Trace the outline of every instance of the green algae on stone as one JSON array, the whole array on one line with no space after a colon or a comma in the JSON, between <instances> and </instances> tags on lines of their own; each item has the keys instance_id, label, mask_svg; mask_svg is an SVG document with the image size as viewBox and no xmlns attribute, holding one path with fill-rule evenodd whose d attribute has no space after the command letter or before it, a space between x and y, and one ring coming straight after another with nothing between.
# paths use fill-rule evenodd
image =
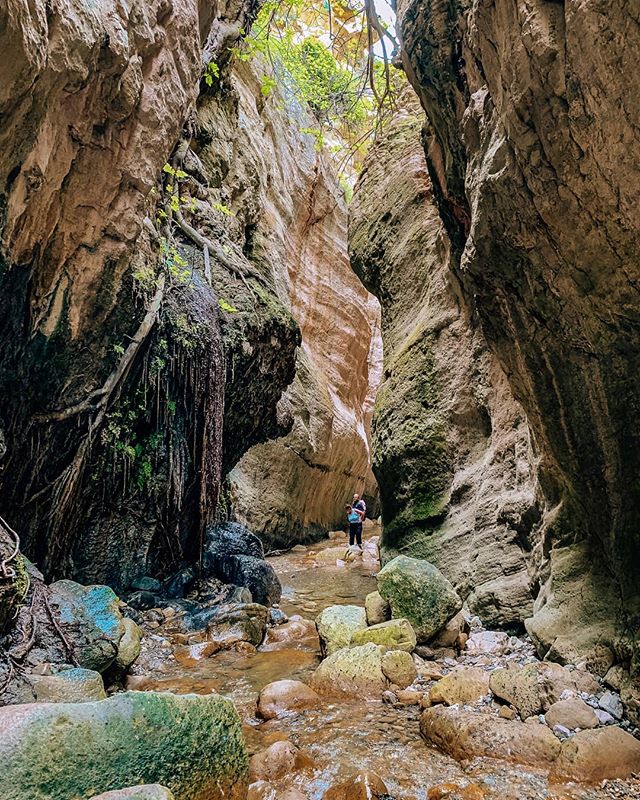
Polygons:
<instances>
[{"instance_id":1,"label":"green algae on stone","mask_svg":"<svg viewBox=\"0 0 640 800\"><path fill-rule=\"evenodd\" d=\"M434 565L427 561L400 555L386 564L378 574L377 579L379 592L390 604L393 618L404 618L408 620L415 631L418 643L428 642L462 607L462 601L451 584Z\"/></svg>"},{"instance_id":2,"label":"green algae on stone","mask_svg":"<svg viewBox=\"0 0 640 800\"><path fill-rule=\"evenodd\" d=\"M411 653L416 645L416 635L408 620L399 618L376 624L361 630L353 631L350 643L352 647L372 642L392 650L404 650Z\"/></svg>"},{"instance_id":3,"label":"green algae on stone","mask_svg":"<svg viewBox=\"0 0 640 800\"><path fill-rule=\"evenodd\" d=\"M232 703L220 696L174 695L168 693L126 692L98 702L7 706L0 710L0 797L15 800L82 800L104 792L143 783L158 783L167 787L181 800L239 800L245 796L248 762L240 720Z\"/></svg>"},{"instance_id":4,"label":"green algae on stone","mask_svg":"<svg viewBox=\"0 0 640 800\"><path fill-rule=\"evenodd\" d=\"M55 675L30 675L28 679L33 688L35 695L36 702L62 703L85 702L101 700L107 698L102 678L99 672L81 668L75 668L63 671Z\"/></svg>"},{"instance_id":5,"label":"green algae on stone","mask_svg":"<svg viewBox=\"0 0 640 800\"><path fill-rule=\"evenodd\" d=\"M367 624L365 608L352 605L335 605L324 609L316 619L316 623L324 655L330 655L340 649L349 647L353 633L358 630L366 628Z\"/></svg>"}]
</instances>

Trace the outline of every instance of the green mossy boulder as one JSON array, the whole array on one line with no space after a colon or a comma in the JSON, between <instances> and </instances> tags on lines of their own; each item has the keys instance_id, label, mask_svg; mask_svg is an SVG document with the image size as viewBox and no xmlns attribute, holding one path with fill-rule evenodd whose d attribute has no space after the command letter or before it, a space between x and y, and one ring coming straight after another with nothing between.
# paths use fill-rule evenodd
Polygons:
<instances>
[{"instance_id":1,"label":"green mossy boulder","mask_svg":"<svg viewBox=\"0 0 640 800\"><path fill-rule=\"evenodd\" d=\"M220 696L174 695L168 693L126 692L98 702L7 706L0 709L0 797L13 800L82 800L101 793L139 784L157 783L167 787L181 800L239 800L245 797L248 762L240 720L232 703Z\"/></svg>"},{"instance_id":2,"label":"green mossy boulder","mask_svg":"<svg viewBox=\"0 0 640 800\"><path fill-rule=\"evenodd\" d=\"M320 695L347 696L354 699L371 698L380 698L387 684L382 668L382 656L384 648L371 643L362 646L338 650L324 660L315 671L311 680L311 687Z\"/></svg>"},{"instance_id":3,"label":"green mossy boulder","mask_svg":"<svg viewBox=\"0 0 640 800\"><path fill-rule=\"evenodd\" d=\"M427 561L400 555L389 562L378 574L377 579L379 592L390 604L393 618L406 618L413 628L419 643L427 643L462 607L462 601L451 584L434 565Z\"/></svg>"},{"instance_id":4,"label":"green mossy boulder","mask_svg":"<svg viewBox=\"0 0 640 800\"><path fill-rule=\"evenodd\" d=\"M405 619L394 619L368 627L364 629L354 631L349 645L356 646L372 642L391 650L403 650L411 653L416 646L416 635L410 623Z\"/></svg>"},{"instance_id":5,"label":"green mossy boulder","mask_svg":"<svg viewBox=\"0 0 640 800\"><path fill-rule=\"evenodd\" d=\"M367 624L365 609L354 605L335 605L324 609L316 619L316 623L321 643L321 648L324 655L330 655L343 648L349 647L353 633L358 630L366 628Z\"/></svg>"},{"instance_id":6,"label":"green mossy boulder","mask_svg":"<svg viewBox=\"0 0 640 800\"><path fill-rule=\"evenodd\" d=\"M124 633L119 643L116 659L116 665L119 671L126 671L136 660L140 654L141 646L141 638L142 632L139 626L132 620L128 618L124 618L123 622L124 626Z\"/></svg>"}]
</instances>

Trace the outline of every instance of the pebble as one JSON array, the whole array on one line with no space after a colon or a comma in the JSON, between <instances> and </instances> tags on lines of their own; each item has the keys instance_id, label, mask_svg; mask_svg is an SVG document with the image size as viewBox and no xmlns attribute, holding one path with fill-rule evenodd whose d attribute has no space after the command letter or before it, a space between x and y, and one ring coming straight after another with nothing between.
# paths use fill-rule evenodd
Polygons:
<instances>
[{"instance_id":1,"label":"pebble","mask_svg":"<svg viewBox=\"0 0 640 800\"><path fill-rule=\"evenodd\" d=\"M599 708L595 708L595 713L598 718L600 725L606 725L613 724L615 721L612 715L605 711Z\"/></svg>"},{"instance_id":2,"label":"pebble","mask_svg":"<svg viewBox=\"0 0 640 800\"><path fill-rule=\"evenodd\" d=\"M566 739L570 737L571 733L569 729L564 726L560 725L555 725L553 728L553 732L558 738L562 739Z\"/></svg>"},{"instance_id":3,"label":"pebble","mask_svg":"<svg viewBox=\"0 0 640 800\"><path fill-rule=\"evenodd\" d=\"M599 700L599 708L609 713L618 720L621 720L623 716L623 707L619 696L610 691L606 691Z\"/></svg>"}]
</instances>

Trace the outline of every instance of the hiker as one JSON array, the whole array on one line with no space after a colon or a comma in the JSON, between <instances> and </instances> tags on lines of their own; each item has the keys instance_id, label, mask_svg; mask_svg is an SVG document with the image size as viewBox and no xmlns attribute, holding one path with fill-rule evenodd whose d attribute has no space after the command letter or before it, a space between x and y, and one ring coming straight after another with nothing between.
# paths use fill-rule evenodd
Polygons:
<instances>
[{"instance_id":1,"label":"hiker","mask_svg":"<svg viewBox=\"0 0 640 800\"><path fill-rule=\"evenodd\" d=\"M366 513L366 504L356 492L353 496L352 504L346 506L347 516L349 523L349 546L352 547L355 542L360 549L362 542L363 521Z\"/></svg>"}]
</instances>

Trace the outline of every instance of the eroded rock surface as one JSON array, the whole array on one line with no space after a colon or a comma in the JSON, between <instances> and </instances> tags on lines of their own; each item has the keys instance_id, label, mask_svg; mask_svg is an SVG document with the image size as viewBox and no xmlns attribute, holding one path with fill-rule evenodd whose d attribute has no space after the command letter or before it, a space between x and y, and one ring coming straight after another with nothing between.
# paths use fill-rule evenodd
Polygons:
<instances>
[{"instance_id":1,"label":"eroded rock surface","mask_svg":"<svg viewBox=\"0 0 640 800\"><path fill-rule=\"evenodd\" d=\"M640 501L637 412L639 342L637 185L640 172L640 112L637 88L630 78L630 55L640 47L640 20L632 2L620 0L604 5L597 0L554 3L528 0L448 4L405 0L398 8L405 69L427 113L424 142L434 196L453 251L453 281L526 415L539 468L542 547L533 548L535 608L528 626L541 652L568 662L582 656L600 674L609 659L631 663L639 624L637 511Z\"/></svg>"}]
</instances>

